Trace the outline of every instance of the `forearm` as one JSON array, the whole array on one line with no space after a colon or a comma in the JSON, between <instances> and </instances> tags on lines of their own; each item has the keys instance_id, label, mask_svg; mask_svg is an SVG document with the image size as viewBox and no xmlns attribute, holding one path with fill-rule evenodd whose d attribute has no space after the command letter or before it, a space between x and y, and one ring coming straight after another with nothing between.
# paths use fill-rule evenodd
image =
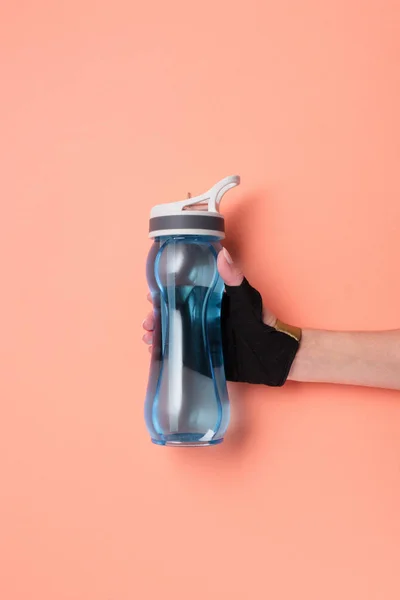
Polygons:
<instances>
[{"instance_id":1,"label":"forearm","mask_svg":"<svg viewBox=\"0 0 400 600\"><path fill-rule=\"evenodd\" d=\"M336 332L313 330L305 330L298 352L289 375L289 380L301 382L320 382L375 387L400 390L400 330L383 332Z\"/></svg>"}]
</instances>

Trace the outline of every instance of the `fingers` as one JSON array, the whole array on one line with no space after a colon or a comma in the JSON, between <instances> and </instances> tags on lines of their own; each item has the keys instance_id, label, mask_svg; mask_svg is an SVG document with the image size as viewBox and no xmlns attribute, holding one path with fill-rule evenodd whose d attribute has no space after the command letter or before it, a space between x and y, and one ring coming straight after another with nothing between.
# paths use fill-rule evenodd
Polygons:
<instances>
[{"instance_id":1,"label":"fingers","mask_svg":"<svg viewBox=\"0 0 400 600\"><path fill-rule=\"evenodd\" d=\"M152 297L150 291L147 295L147 299L151 304L152 302Z\"/></svg>"},{"instance_id":2,"label":"fingers","mask_svg":"<svg viewBox=\"0 0 400 600\"><path fill-rule=\"evenodd\" d=\"M151 346L153 342L154 319L154 317L153 313L149 313L144 321L142 325L146 332L143 336L142 339L144 343L150 345L149 350L151 353Z\"/></svg>"},{"instance_id":3,"label":"fingers","mask_svg":"<svg viewBox=\"0 0 400 600\"><path fill-rule=\"evenodd\" d=\"M217 261L218 269L221 276L226 285L231 286L239 286L243 282L244 276L240 268L234 263L232 258L227 250L225 248L219 253Z\"/></svg>"}]
</instances>

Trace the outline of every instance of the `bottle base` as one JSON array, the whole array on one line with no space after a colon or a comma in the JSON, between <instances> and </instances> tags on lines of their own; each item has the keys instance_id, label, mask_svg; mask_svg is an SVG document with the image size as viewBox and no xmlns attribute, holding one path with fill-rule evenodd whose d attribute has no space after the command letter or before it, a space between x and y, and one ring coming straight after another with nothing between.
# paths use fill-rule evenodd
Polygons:
<instances>
[{"instance_id":1,"label":"bottle base","mask_svg":"<svg viewBox=\"0 0 400 600\"><path fill-rule=\"evenodd\" d=\"M166 435L161 439L157 439L151 438L151 440L154 444L162 446L179 447L193 447L214 446L222 443L224 438L221 438L213 440L201 439L205 437L203 434L187 434L179 433L177 434Z\"/></svg>"}]
</instances>

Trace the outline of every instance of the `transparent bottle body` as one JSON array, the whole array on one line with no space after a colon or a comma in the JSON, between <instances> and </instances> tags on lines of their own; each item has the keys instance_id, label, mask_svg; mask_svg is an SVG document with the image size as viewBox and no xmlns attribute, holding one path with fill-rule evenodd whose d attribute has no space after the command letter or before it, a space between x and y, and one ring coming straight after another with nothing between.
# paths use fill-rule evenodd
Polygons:
<instances>
[{"instance_id":1,"label":"transparent bottle body","mask_svg":"<svg viewBox=\"0 0 400 600\"><path fill-rule=\"evenodd\" d=\"M145 405L145 421L152 440L156 444L178 446L197 446L217 444L222 441L229 422L229 402L224 370L220 320L223 285L217 269L217 255L221 247L217 238L202 236L176 236L157 238L149 253L147 264L147 277L153 301L155 325L148 386Z\"/></svg>"}]
</instances>

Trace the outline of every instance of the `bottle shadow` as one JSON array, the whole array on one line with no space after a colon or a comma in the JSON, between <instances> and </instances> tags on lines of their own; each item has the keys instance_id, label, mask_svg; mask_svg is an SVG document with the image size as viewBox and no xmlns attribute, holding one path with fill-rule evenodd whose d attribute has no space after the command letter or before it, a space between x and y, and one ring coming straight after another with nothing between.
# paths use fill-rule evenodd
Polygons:
<instances>
[{"instance_id":1,"label":"bottle shadow","mask_svg":"<svg viewBox=\"0 0 400 600\"><path fill-rule=\"evenodd\" d=\"M228 388L231 407L231 418L229 427L224 442L220 448L221 453L230 452L239 453L244 452L252 436L252 418L248 409L248 402L251 401L251 388L249 384L235 383L228 383Z\"/></svg>"}]
</instances>

